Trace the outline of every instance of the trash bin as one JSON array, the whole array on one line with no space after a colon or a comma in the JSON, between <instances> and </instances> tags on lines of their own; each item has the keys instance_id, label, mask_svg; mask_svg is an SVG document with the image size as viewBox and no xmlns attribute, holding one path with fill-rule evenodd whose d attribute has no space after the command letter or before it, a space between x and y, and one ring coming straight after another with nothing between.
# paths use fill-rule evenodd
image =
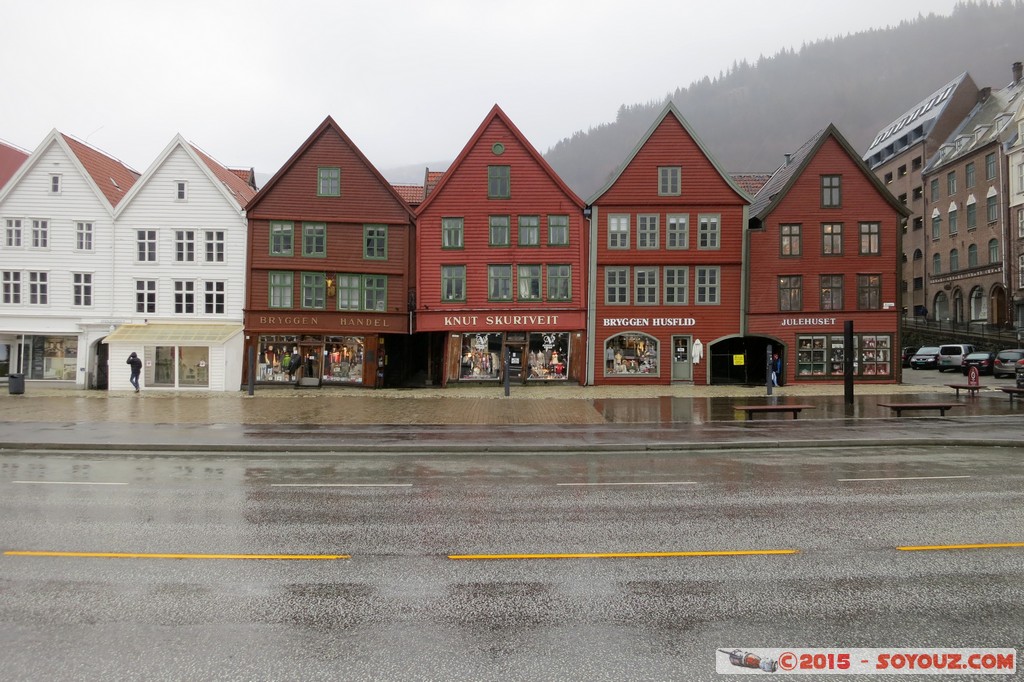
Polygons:
<instances>
[{"instance_id":1,"label":"trash bin","mask_svg":"<svg viewBox=\"0 0 1024 682\"><path fill-rule=\"evenodd\" d=\"M9 374L9 393L13 395L18 394L23 394L25 385L24 382L24 374L18 373Z\"/></svg>"}]
</instances>

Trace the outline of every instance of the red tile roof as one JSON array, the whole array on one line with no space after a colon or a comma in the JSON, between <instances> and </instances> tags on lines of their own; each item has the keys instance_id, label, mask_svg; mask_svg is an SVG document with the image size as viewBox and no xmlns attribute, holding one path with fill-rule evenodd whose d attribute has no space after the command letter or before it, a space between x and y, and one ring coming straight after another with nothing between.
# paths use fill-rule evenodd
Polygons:
<instances>
[{"instance_id":1,"label":"red tile roof","mask_svg":"<svg viewBox=\"0 0 1024 682\"><path fill-rule=\"evenodd\" d=\"M0 141L0 187L1 189L20 167L29 156L29 153Z\"/></svg>"},{"instance_id":2,"label":"red tile roof","mask_svg":"<svg viewBox=\"0 0 1024 682\"><path fill-rule=\"evenodd\" d=\"M229 168L228 170L236 175L249 185L255 188L255 176L254 169L250 168L249 169L239 168Z\"/></svg>"},{"instance_id":3,"label":"red tile roof","mask_svg":"<svg viewBox=\"0 0 1024 682\"><path fill-rule=\"evenodd\" d=\"M392 184L392 186L406 202L413 206L417 205L422 202L425 197L424 187L420 185L404 184Z\"/></svg>"},{"instance_id":4,"label":"red tile roof","mask_svg":"<svg viewBox=\"0 0 1024 682\"><path fill-rule=\"evenodd\" d=\"M772 177L772 173L730 173L730 176L737 185L751 196L754 196L768 181Z\"/></svg>"},{"instance_id":5,"label":"red tile roof","mask_svg":"<svg viewBox=\"0 0 1024 682\"><path fill-rule=\"evenodd\" d=\"M235 171L223 166L192 143L191 147L210 169L214 174L228 189L240 207L244 208L249 201L255 196L256 190Z\"/></svg>"},{"instance_id":6,"label":"red tile roof","mask_svg":"<svg viewBox=\"0 0 1024 682\"><path fill-rule=\"evenodd\" d=\"M117 205L140 176L140 174L116 159L86 144L67 135L61 135L113 208Z\"/></svg>"}]
</instances>

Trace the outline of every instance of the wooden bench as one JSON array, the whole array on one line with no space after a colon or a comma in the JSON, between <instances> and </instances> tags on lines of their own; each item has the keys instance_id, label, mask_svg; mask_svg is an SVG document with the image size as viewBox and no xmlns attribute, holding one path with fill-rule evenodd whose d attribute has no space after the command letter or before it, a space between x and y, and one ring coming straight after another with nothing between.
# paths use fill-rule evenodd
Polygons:
<instances>
[{"instance_id":1,"label":"wooden bench","mask_svg":"<svg viewBox=\"0 0 1024 682\"><path fill-rule=\"evenodd\" d=\"M945 384L949 387L952 388L956 391L956 396L959 397L959 390L966 390L970 396L974 396L983 386L979 385L961 384Z\"/></svg>"},{"instance_id":2,"label":"wooden bench","mask_svg":"<svg viewBox=\"0 0 1024 682\"><path fill-rule=\"evenodd\" d=\"M952 403L948 402L944 403L936 402L915 402L911 403L878 403L879 406L889 408L895 411L897 417L901 417L904 410L939 410L940 416L944 416L946 410L962 405L962 403Z\"/></svg>"},{"instance_id":3,"label":"wooden bench","mask_svg":"<svg viewBox=\"0 0 1024 682\"><path fill-rule=\"evenodd\" d=\"M758 413L791 412L795 420L798 416L799 412L805 409L814 409L815 406L806 404L778 404L776 405L738 405L734 406L735 410L745 412L747 421L753 419L753 414Z\"/></svg>"},{"instance_id":4,"label":"wooden bench","mask_svg":"<svg viewBox=\"0 0 1024 682\"><path fill-rule=\"evenodd\" d=\"M1008 387L1000 387L1002 391L1008 394L1011 405L1015 396L1020 396L1024 395L1024 388Z\"/></svg>"}]
</instances>

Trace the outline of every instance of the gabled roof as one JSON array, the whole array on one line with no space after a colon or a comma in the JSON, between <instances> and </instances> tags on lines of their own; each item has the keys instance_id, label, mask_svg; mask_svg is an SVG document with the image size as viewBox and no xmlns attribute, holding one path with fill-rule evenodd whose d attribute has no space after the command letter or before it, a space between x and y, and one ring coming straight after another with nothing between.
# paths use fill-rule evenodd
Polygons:
<instances>
[{"instance_id":1,"label":"gabled roof","mask_svg":"<svg viewBox=\"0 0 1024 682\"><path fill-rule=\"evenodd\" d=\"M406 184L393 184L392 186L406 202L413 206L417 205L423 201L425 194L424 187L420 185Z\"/></svg>"},{"instance_id":2,"label":"gabled roof","mask_svg":"<svg viewBox=\"0 0 1024 682\"><path fill-rule=\"evenodd\" d=\"M508 129L516 140L530 156L541 170L555 183L569 199L578 205L581 210L585 207L583 202L544 159L496 103L486 116L458 156L417 210L417 214L422 213L443 190L445 186L455 174L454 171L461 165L476 146L490 124L496 119L501 121Z\"/></svg>"},{"instance_id":3,"label":"gabled roof","mask_svg":"<svg viewBox=\"0 0 1024 682\"><path fill-rule=\"evenodd\" d=\"M64 141L79 160L98 188L110 203L111 207L116 207L140 176L138 172L130 168L118 160L78 140L67 135L62 135Z\"/></svg>"},{"instance_id":4,"label":"gabled roof","mask_svg":"<svg viewBox=\"0 0 1024 682\"><path fill-rule=\"evenodd\" d=\"M53 145L58 145L94 192L100 202L109 208L111 213L139 178L139 173L116 159L84 143L53 129L4 186L0 187L0 202L4 199L14 186L34 168L46 151Z\"/></svg>"},{"instance_id":5,"label":"gabled roof","mask_svg":"<svg viewBox=\"0 0 1024 682\"><path fill-rule=\"evenodd\" d=\"M6 183L29 157L28 152L0 140L0 188L2 188Z\"/></svg>"},{"instance_id":6,"label":"gabled roof","mask_svg":"<svg viewBox=\"0 0 1024 682\"><path fill-rule=\"evenodd\" d=\"M255 191L257 189L254 168L228 168L229 171L233 173L241 179Z\"/></svg>"},{"instance_id":7,"label":"gabled roof","mask_svg":"<svg viewBox=\"0 0 1024 682\"><path fill-rule=\"evenodd\" d=\"M154 175L163 165L175 149L181 149L209 179L212 185L218 189L235 210L241 211L251 198L255 195L255 191L235 174L221 165L195 146L188 142L179 134L173 138L126 195L117 208L117 214L123 213Z\"/></svg>"},{"instance_id":8,"label":"gabled roof","mask_svg":"<svg viewBox=\"0 0 1024 682\"><path fill-rule=\"evenodd\" d=\"M983 91L983 101L979 102L951 135L925 163L922 174L927 174L976 152L980 149L994 144L1013 141L1017 132L1017 127L1011 124L1024 92L1024 79L1013 81L1003 88L993 91Z\"/></svg>"},{"instance_id":9,"label":"gabled roof","mask_svg":"<svg viewBox=\"0 0 1024 682\"><path fill-rule=\"evenodd\" d=\"M415 212L345 133L329 114L318 127L293 154L288 160L256 194L254 198L244 207L250 213L287 173L315 142L327 131L332 131L338 135L364 165L376 178L382 187L386 188L394 197L398 205L408 213L411 222L415 217Z\"/></svg>"},{"instance_id":10,"label":"gabled roof","mask_svg":"<svg viewBox=\"0 0 1024 682\"><path fill-rule=\"evenodd\" d=\"M730 177L752 198L764 185L772 176L771 172L756 173L751 172L749 173L729 173Z\"/></svg>"},{"instance_id":11,"label":"gabled roof","mask_svg":"<svg viewBox=\"0 0 1024 682\"><path fill-rule=\"evenodd\" d=\"M780 166L755 197L749 211L750 220L763 222L784 198L790 189L800 177L807 166L816 155L826 140L833 139L841 146L851 161L876 188L882 197L903 216L908 216L913 212L895 198L869 169L835 125L830 123L829 126L815 134Z\"/></svg>"},{"instance_id":12,"label":"gabled roof","mask_svg":"<svg viewBox=\"0 0 1024 682\"><path fill-rule=\"evenodd\" d=\"M663 109L645 134L604 186L597 191L586 203L593 204L616 183L622 174L630 165L636 156L643 148L662 123L669 115L674 116L679 123L722 178L739 196L747 202L751 202L751 197L729 174L724 171L715 158L691 128L672 101L669 101Z\"/></svg>"},{"instance_id":13,"label":"gabled roof","mask_svg":"<svg viewBox=\"0 0 1024 682\"><path fill-rule=\"evenodd\" d=\"M222 165L192 143L191 148L206 165L216 178L222 182L231 193L240 208L244 208L256 193L255 188L236 172Z\"/></svg>"},{"instance_id":14,"label":"gabled roof","mask_svg":"<svg viewBox=\"0 0 1024 682\"><path fill-rule=\"evenodd\" d=\"M977 95L977 87L967 72L964 72L915 105L878 132L869 149L861 157L874 167L884 162L903 149L917 141L927 137L941 117L954 97L954 93L962 87L970 89L972 98ZM919 128L920 132L911 140L910 132ZM906 141L901 146L896 143L907 137ZM907 129L912 123L914 128Z\"/></svg>"}]
</instances>

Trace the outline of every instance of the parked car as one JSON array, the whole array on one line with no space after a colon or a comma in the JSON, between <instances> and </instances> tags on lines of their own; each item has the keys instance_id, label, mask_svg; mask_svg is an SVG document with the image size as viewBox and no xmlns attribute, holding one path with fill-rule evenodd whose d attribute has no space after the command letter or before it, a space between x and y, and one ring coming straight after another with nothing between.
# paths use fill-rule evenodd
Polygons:
<instances>
[{"instance_id":1,"label":"parked car","mask_svg":"<svg viewBox=\"0 0 1024 682\"><path fill-rule=\"evenodd\" d=\"M910 367L915 370L920 369L933 369L937 367L938 360L938 356L940 348L936 346L927 346L919 348L915 354L911 358L910 363Z\"/></svg>"},{"instance_id":2,"label":"parked car","mask_svg":"<svg viewBox=\"0 0 1024 682\"><path fill-rule=\"evenodd\" d=\"M1024 359L1020 359L1016 365L1015 380L1017 388L1024 388Z\"/></svg>"},{"instance_id":3,"label":"parked car","mask_svg":"<svg viewBox=\"0 0 1024 682\"><path fill-rule=\"evenodd\" d=\"M963 375L967 375L971 366L977 367L979 374L992 374L993 372L996 353L992 351L975 351L964 356L961 366Z\"/></svg>"},{"instance_id":4,"label":"parked car","mask_svg":"<svg viewBox=\"0 0 1024 682\"><path fill-rule=\"evenodd\" d=\"M948 370L957 370L961 368L964 356L968 354L976 351L975 346L968 344L945 344L939 347L937 366L940 372Z\"/></svg>"},{"instance_id":5,"label":"parked car","mask_svg":"<svg viewBox=\"0 0 1024 682\"><path fill-rule=\"evenodd\" d=\"M997 352L993 367L993 375L997 378L1005 376L1015 377L1015 370L1018 361L1024 359L1024 349L1005 349Z\"/></svg>"},{"instance_id":6,"label":"parked car","mask_svg":"<svg viewBox=\"0 0 1024 682\"><path fill-rule=\"evenodd\" d=\"M913 355L918 351L919 347L911 346L907 347L902 347L902 354L901 358L903 367L910 367L910 361Z\"/></svg>"}]
</instances>

